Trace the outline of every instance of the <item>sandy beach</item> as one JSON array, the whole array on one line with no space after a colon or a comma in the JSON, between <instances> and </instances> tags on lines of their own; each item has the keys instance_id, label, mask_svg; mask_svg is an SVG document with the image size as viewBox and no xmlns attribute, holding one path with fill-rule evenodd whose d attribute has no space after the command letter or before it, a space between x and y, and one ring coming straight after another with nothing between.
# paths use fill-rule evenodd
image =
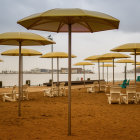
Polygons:
<instances>
[{"instance_id":1,"label":"sandy beach","mask_svg":"<svg viewBox=\"0 0 140 140\"><path fill-rule=\"evenodd\" d=\"M140 104L120 104L122 105L116 104L109 105L105 93L87 93L85 88L82 86L76 86L72 88L72 121L72 136L67 136L68 119L68 97L54 97L52 98L48 97L44 97L42 90L47 87L30 87L29 92L30 101L22 101L22 107L21 105L22 112L22 116L19 118L17 112L18 108L18 102L3 102L0 95L0 140L37 140L79 140L110 140L139 140L140 138L140 111L139 113ZM0 93L10 90L9 88L1 88Z\"/></svg>"}]
</instances>

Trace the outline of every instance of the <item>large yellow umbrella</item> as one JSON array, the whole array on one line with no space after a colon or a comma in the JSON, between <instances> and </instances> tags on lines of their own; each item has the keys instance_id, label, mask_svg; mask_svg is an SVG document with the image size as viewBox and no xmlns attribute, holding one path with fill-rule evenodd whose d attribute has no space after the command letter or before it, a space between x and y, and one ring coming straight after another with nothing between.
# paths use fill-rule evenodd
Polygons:
<instances>
[{"instance_id":1,"label":"large yellow umbrella","mask_svg":"<svg viewBox=\"0 0 140 140\"><path fill-rule=\"evenodd\" d=\"M22 19L18 21L19 24L27 28L28 29L41 30L46 31L57 32L68 32L68 53L69 57L68 59L69 63L68 85L68 135L71 135L71 32L96 32L103 31L107 30L118 29L119 23L120 22L118 19L114 18L111 16L98 12L85 10L76 8L74 9L62 9L58 8L60 9L54 9L46 11L42 13L32 15Z\"/></svg>"},{"instance_id":2,"label":"large yellow umbrella","mask_svg":"<svg viewBox=\"0 0 140 140\"><path fill-rule=\"evenodd\" d=\"M85 86L85 65L95 65L93 63L87 62L80 62L73 64L76 66L81 66L82 65L83 66L84 74L84 88Z\"/></svg>"},{"instance_id":3,"label":"large yellow umbrella","mask_svg":"<svg viewBox=\"0 0 140 140\"><path fill-rule=\"evenodd\" d=\"M100 60L101 63L102 61L103 67L103 81L104 79L104 63L112 63L114 61L112 60ZM93 62L98 62L98 60L92 60L94 61L90 61Z\"/></svg>"},{"instance_id":4,"label":"large yellow umbrella","mask_svg":"<svg viewBox=\"0 0 140 140\"><path fill-rule=\"evenodd\" d=\"M100 63L100 61L96 58L98 58L102 55L92 55L94 56L90 56L84 59L84 60L93 61L94 61L94 60L98 62L98 73L99 85L99 90L100 88L100 65L99 67Z\"/></svg>"},{"instance_id":5,"label":"large yellow umbrella","mask_svg":"<svg viewBox=\"0 0 140 140\"><path fill-rule=\"evenodd\" d=\"M107 84L108 82L108 67L113 67L113 64L102 64L104 65L100 65L100 67L107 67ZM114 67L116 67L115 64Z\"/></svg>"},{"instance_id":6,"label":"large yellow umbrella","mask_svg":"<svg viewBox=\"0 0 140 140\"><path fill-rule=\"evenodd\" d=\"M124 54L118 53L107 53L98 58L100 60L108 59L112 59L113 61L113 85L114 83L114 59L119 58L130 58L130 56Z\"/></svg>"},{"instance_id":7,"label":"large yellow umbrella","mask_svg":"<svg viewBox=\"0 0 140 140\"><path fill-rule=\"evenodd\" d=\"M135 85L136 83L136 52L140 52L140 43L126 43L128 44L124 44L119 46L112 49L111 51L122 52L134 52L135 56L134 60L135 62Z\"/></svg>"},{"instance_id":8,"label":"large yellow umbrella","mask_svg":"<svg viewBox=\"0 0 140 140\"><path fill-rule=\"evenodd\" d=\"M125 81L127 78L127 73L126 75L127 67L127 63L134 63L134 60L128 59L120 59L122 60L118 60L114 63L125 63Z\"/></svg>"},{"instance_id":9,"label":"large yellow umbrella","mask_svg":"<svg viewBox=\"0 0 140 140\"><path fill-rule=\"evenodd\" d=\"M22 86L23 84L23 56L33 56L42 55L42 53L38 51L31 49L29 49L21 48L21 58L22 60L21 65L22 71L21 69L22 77L21 75L22 79ZM1 55L12 56L19 56L19 49L11 49L6 51L5 51L1 53Z\"/></svg>"},{"instance_id":10,"label":"large yellow umbrella","mask_svg":"<svg viewBox=\"0 0 140 140\"><path fill-rule=\"evenodd\" d=\"M93 61L91 62L96 61L98 62L98 71L99 85L99 92L100 90L100 61L104 62L102 61L105 60L109 60L109 58L100 59L102 55L93 55L95 56L91 56L85 59L86 60Z\"/></svg>"},{"instance_id":11,"label":"large yellow umbrella","mask_svg":"<svg viewBox=\"0 0 140 140\"><path fill-rule=\"evenodd\" d=\"M52 53L47 53L41 56L40 58L57 58L57 79L58 91L58 95L59 93L59 58L68 58L68 54L64 52L50 52ZM72 59L73 58L77 57L75 55L71 55Z\"/></svg>"},{"instance_id":12,"label":"large yellow umbrella","mask_svg":"<svg viewBox=\"0 0 140 140\"><path fill-rule=\"evenodd\" d=\"M21 116L21 101L22 89L22 85L21 76L22 78L21 72L22 68L21 65L22 61L21 54L21 47L24 46L30 46L37 45L35 46L42 45L46 45L56 43L39 35L33 33L25 32L6 32L8 33L4 33L0 34L0 45L4 45L19 46L19 99L18 112L18 116Z\"/></svg>"}]
</instances>

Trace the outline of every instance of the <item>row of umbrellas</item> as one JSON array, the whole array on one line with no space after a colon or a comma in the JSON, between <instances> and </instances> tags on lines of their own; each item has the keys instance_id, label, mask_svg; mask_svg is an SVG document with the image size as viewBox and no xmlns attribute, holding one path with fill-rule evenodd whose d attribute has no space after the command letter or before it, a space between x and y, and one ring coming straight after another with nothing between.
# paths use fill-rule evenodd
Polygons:
<instances>
[{"instance_id":1,"label":"row of umbrellas","mask_svg":"<svg viewBox=\"0 0 140 140\"><path fill-rule=\"evenodd\" d=\"M115 29L118 29L119 25L119 20L113 17L103 13L92 11L85 10L76 8L77 9L54 9L46 11L42 13L34 14L30 16L24 18L18 21L17 23L23 26L28 29L37 30L48 31L60 33L58 32L68 32L68 83L68 134L70 137L71 133L71 47L72 47L71 43L72 37L71 33L74 32L92 32L90 33L96 32ZM30 36L22 38L23 37L17 38L13 36L7 37L8 33L3 39L3 34L1 34L0 37L0 44L3 45L14 45L19 46L19 93L21 96L21 82L20 78L21 74L21 46L38 45L45 45L54 43L53 41L47 40L37 40L33 38ZM135 52L135 55L138 49L132 49L131 47L131 51ZM115 57L113 57L113 68L114 66L114 61ZM123 50L113 50L116 51L121 51ZM135 65L136 63L136 56L135 58ZM19 107L20 105L20 98L19 100ZM99 60L98 58L98 64L100 59ZM129 50L126 51L130 51L130 48ZM19 116L21 115L20 113Z\"/></svg>"}]
</instances>

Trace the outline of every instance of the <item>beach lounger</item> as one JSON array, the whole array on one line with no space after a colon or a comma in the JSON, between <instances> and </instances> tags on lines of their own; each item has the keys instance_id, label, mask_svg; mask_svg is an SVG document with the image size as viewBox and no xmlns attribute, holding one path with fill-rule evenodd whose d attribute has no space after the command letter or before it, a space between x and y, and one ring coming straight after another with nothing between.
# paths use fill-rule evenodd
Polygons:
<instances>
[{"instance_id":1,"label":"beach lounger","mask_svg":"<svg viewBox=\"0 0 140 140\"><path fill-rule=\"evenodd\" d=\"M53 94L51 88L47 88L49 89L45 89L44 92L44 96L53 97L55 96Z\"/></svg>"},{"instance_id":2,"label":"beach lounger","mask_svg":"<svg viewBox=\"0 0 140 140\"><path fill-rule=\"evenodd\" d=\"M121 87L117 86L112 86L110 89L110 94L106 94L108 98L108 103L110 104L114 103L118 103L121 104Z\"/></svg>"},{"instance_id":3,"label":"beach lounger","mask_svg":"<svg viewBox=\"0 0 140 140\"><path fill-rule=\"evenodd\" d=\"M136 86L135 85L131 85L127 87L126 90L126 95L127 96L123 97L123 101L127 104L131 102L136 103L137 103L136 89Z\"/></svg>"},{"instance_id":4,"label":"beach lounger","mask_svg":"<svg viewBox=\"0 0 140 140\"><path fill-rule=\"evenodd\" d=\"M106 88L106 82L104 81L100 81L100 91L105 92Z\"/></svg>"},{"instance_id":5,"label":"beach lounger","mask_svg":"<svg viewBox=\"0 0 140 140\"><path fill-rule=\"evenodd\" d=\"M17 100L16 95L17 94L16 90L16 86L13 86L12 92L8 93L3 93L2 96L3 102L7 101L11 101L12 102Z\"/></svg>"},{"instance_id":6,"label":"beach lounger","mask_svg":"<svg viewBox=\"0 0 140 140\"><path fill-rule=\"evenodd\" d=\"M61 84L60 82L59 89L59 96L66 96L65 85L65 83L63 81Z\"/></svg>"},{"instance_id":7,"label":"beach lounger","mask_svg":"<svg viewBox=\"0 0 140 140\"><path fill-rule=\"evenodd\" d=\"M92 86L87 88L87 92L90 93L95 93L99 91L99 84L96 80L95 83L94 81Z\"/></svg>"}]
</instances>

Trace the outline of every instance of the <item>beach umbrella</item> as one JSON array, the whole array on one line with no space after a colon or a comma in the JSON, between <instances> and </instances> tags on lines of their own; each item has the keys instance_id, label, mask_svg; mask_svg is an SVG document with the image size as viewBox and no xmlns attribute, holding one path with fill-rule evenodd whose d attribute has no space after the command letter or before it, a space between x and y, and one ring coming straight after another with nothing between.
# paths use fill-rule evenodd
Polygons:
<instances>
[{"instance_id":1,"label":"beach umbrella","mask_svg":"<svg viewBox=\"0 0 140 140\"><path fill-rule=\"evenodd\" d=\"M98 63L98 71L99 85L99 92L100 90L100 61L107 60L109 60L109 58L100 59L100 57L103 55L93 55L95 56L91 56L83 60L88 60L93 62L97 61ZM111 60L111 59L110 58L110 60Z\"/></svg>"},{"instance_id":2,"label":"beach umbrella","mask_svg":"<svg viewBox=\"0 0 140 140\"><path fill-rule=\"evenodd\" d=\"M98 73L99 87L99 92L100 90L100 60L96 59L98 58L102 55L93 55L95 56L90 56L84 59L85 60L91 61L96 60L98 63Z\"/></svg>"},{"instance_id":3,"label":"beach umbrella","mask_svg":"<svg viewBox=\"0 0 140 140\"><path fill-rule=\"evenodd\" d=\"M97 59L101 60L108 59L112 59L113 61L113 85L114 83L114 59L121 58L130 58L130 56L124 54L118 53L107 53L103 55L99 58Z\"/></svg>"},{"instance_id":4,"label":"beach umbrella","mask_svg":"<svg viewBox=\"0 0 140 140\"><path fill-rule=\"evenodd\" d=\"M85 65L95 65L93 63L87 62L80 62L73 64L76 66L81 66L82 64L84 72L84 74L83 72L84 76L83 74L84 80L84 87L85 87Z\"/></svg>"},{"instance_id":5,"label":"beach umbrella","mask_svg":"<svg viewBox=\"0 0 140 140\"><path fill-rule=\"evenodd\" d=\"M140 62L136 62L136 65L140 65ZM131 65L135 65L135 63L134 63Z\"/></svg>"},{"instance_id":6,"label":"beach umbrella","mask_svg":"<svg viewBox=\"0 0 140 140\"><path fill-rule=\"evenodd\" d=\"M119 25L119 20L113 17L103 13L92 11L85 10L76 8L69 9L65 9L57 8L59 9L54 9L46 11L42 13L32 15L24 18L18 21L19 24L27 28L28 29L38 30L55 32L59 33L60 32L68 32L68 64L69 68L68 77L68 135L71 135L71 32L96 32L103 31L107 30L118 29Z\"/></svg>"},{"instance_id":7,"label":"beach umbrella","mask_svg":"<svg viewBox=\"0 0 140 140\"><path fill-rule=\"evenodd\" d=\"M59 94L59 58L68 58L68 54L64 52L50 52L52 53L47 53L41 56L40 58L56 58L57 60L57 80L58 92L58 96ZM71 55L72 59L73 58L77 57L75 55Z\"/></svg>"},{"instance_id":8,"label":"beach umbrella","mask_svg":"<svg viewBox=\"0 0 140 140\"><path fill-rule=\"evenodd\" d=\"M110 60L100 60L101 63L102 61L103 67L103 81L104 79L104 63L112 63L114 61ZM93 62L98 62L98 60L92 60L94 61L90 61Z\"/></svg>"},{"instance_id":9,"label":"beach umbrella","mask_svg":"<svg viewBox=\"0 0 140 140\"><path fill-rule=\"evenodd\" d=\"M136 83L136 52L140 52L140 43L126 43L128 44L124 44L119 46L112 49L111 50L111 51L120 52L134 52L135 58L134 56L135 65L135 69L134 67L135 71L135 76L134 74L135 78L135 85Z\"/></svg>"},{"instance_id":10,"label":"beach umbrella","mask_svg":"<svg viewBox=\"0 0 140 140\"><path fill-rule=\"evenodd\" d=\"M107 85L108 83L108 67L113 67L113 64L103 64L105 65L100 65L100 67L107 67ZM114 67L116 67L115 64Z\"/></svg>"},{"instance_id":11,"label":"beach umbrella","mask_svg":"<svg viewBox=\"0 0 140 140\"><path fill-rule=\"evenodd\" d=\"M23 87L23 56L33 56L42 55L42 53L38 51L31 49L21 48L21 60L22 58L21 66L22 70L21 68L22 77L21 75L22 79L21 77L22 85ZM12 56L19 56L19 49L11 49L6 51L5 51L1 53L1 55Z\"/></svg>"},{"instance_id":12,"label":"beach umbrella","mask_svg":"<svg viewBox=\"0 0 140 140\"><path fill-rule=\"evenodd\" d=\"M24 46L31 46L46 45L56 43L52 41L39 35L33 33L25 32L8 32L0 34L0 45L4 45L19 46L19 99L18 112L18 116L21 116L21 103L22 87L22 80L21 82L22 75L21 71L22 69L21 65L22 61L21 52L21 47Z\"/></svg>"},{"instance_id":13,"label":"beach umbrella","mask_svg":"<svg viewBox=\"0 0 140 140\"><path fill-rule=\"evenodd\" d=\"M128 59L120 59L122 60L118 60L114 63L125 63L125 81L127 78L127 72L126 74L127 68L127 63L134 63L134 60Z\"/></svg>"}]
</instances>

